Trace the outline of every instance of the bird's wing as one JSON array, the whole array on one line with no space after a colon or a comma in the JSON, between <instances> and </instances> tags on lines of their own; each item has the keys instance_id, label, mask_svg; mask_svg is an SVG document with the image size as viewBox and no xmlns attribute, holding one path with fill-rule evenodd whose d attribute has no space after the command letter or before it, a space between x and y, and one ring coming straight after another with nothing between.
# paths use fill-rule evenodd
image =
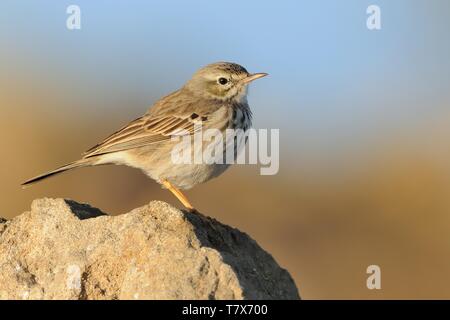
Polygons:
<instances>
[{"instance_id":1,"label":"bird's wing","mask_svg":"<svg viewBox=\"0 0 450 320\"><path fill-rule=\"evenodd\" d=\"M195 113L187 113L175 115L155 115L147 114L131 122L127 125L108 137L103 141L85 152L84 157L85 158L113 152L122 151L151 145L163 141L170 140L172 136L192 135L202 122L208 120L206 115L201 116Z\"/></svg>"}]
</instances>

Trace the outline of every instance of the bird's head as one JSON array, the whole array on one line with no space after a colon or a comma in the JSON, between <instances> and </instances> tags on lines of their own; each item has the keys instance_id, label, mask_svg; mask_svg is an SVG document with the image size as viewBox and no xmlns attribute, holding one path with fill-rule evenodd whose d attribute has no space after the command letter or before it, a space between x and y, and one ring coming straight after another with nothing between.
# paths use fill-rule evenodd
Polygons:
<instances>
[{"instance_id":1,"label":"bird's head","mask_svg":"<svg viewBox=\"0 0 450 320\"><path fill-rule=\"evenodd\" d=\"M186 84L185 87L197 95L224 101L240 101L246 97L248 84L254 80L266 76L266 73L259 73L251 74L243 67L235 63L223 62L218 62L206 66L198 70Z\"/></svg>"}]
</instances>

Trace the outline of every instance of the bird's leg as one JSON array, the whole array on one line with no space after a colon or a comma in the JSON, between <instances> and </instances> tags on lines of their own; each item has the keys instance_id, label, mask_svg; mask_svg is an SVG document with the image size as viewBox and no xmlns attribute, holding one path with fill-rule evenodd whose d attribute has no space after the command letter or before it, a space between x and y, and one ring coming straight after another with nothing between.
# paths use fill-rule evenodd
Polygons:
<instances>
[{"instance_id":1,"label":"bird's leg","mask_svg":"<svg viewBox=\"0 0 450 320\"><path fill-rule=\"evenodd\" d=\"M161 180L161 182L168 190L172 192L183 205L190 211L196 211L195 209L184 194L178 189L169 182L170 181L165 180Z\"/></svg>"}]
</instances>

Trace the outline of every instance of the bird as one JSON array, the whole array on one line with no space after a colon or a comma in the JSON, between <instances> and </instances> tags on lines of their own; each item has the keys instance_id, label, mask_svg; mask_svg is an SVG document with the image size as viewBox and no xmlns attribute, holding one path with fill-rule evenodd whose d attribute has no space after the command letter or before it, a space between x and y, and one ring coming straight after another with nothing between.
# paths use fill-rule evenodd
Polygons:
<instances>
[{"instance_id":1,"label":"bird","mask_svg":"<svg viewBox=\"0 0 450 320\"><path fill-rule=\"evenodd\" d=\"M85 152L80 159L25 181L21 186L26 186L63 172L77 168L109 164L125 165L142 170L146 175L170 191L184 206L189 211L197 211L181 190L186 190L220 175L231 165L227 163L175 163L171 157L171 151L177 142L172 139L176 136L192 138L200 125L202 129L215 129L221 132L230 129L247 131L252 125L252 115L247 98L248 86L252 81L267 76L267 73L250 73L241 65L231 62L217 62L205 66L196 71L191 78L180 89L169 94L156 101L144 115L132 121L109 136Z\"/></svg>"}]
</instances>

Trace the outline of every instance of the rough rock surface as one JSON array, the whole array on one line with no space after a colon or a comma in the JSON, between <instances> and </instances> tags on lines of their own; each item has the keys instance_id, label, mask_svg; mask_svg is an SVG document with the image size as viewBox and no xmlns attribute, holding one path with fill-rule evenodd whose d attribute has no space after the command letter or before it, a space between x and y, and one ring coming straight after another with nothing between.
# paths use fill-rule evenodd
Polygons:
<instances>
[{"instance_id":1,"label":"rough rock surface","mask_svg":"<svg viewBox=\"0 0 450 320\"><path fill-rule=\"evenodd\" d=\"M163 202L155 201L148 205L119 216L109 216L94 208L65 199L42 199L34 201L30 212L26 212L9 221L0 218L0 298L7 299L299 299L297 288L287 271L279 267L272 257L247 235L205 216L181 211Z\"/></svg>"}]
</instances>

